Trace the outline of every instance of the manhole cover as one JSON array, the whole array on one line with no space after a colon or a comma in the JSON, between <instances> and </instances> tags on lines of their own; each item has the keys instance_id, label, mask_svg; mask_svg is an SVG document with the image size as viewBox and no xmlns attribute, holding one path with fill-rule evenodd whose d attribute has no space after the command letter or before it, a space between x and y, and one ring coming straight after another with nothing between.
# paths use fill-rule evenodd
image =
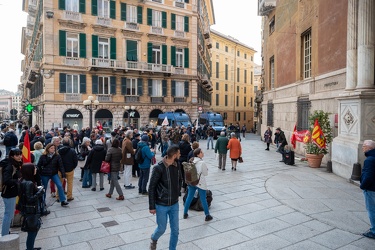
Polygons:
<instances>
[{"instance_id":1,"label":"manhole cover","mask_svg":"<svg viewBox=\"0 0 375 250\"><path fill-rule=\"evenodd\" d=\"M97 208L98 213L99 212L103 212L110 211L112 210L108 207L103 207L101 208Z\"/></svg>"},{"instance_id":2,"label":"manhole cover","mask_svg":"<svg viewBox=\"0 0 375 250\"><path fill-rule=\"evenodd\" d=\"M104 227L107 227L105 228L109 227L119 225L116 221L110 221L102 223Z\"/></svg>"}]
</instances>

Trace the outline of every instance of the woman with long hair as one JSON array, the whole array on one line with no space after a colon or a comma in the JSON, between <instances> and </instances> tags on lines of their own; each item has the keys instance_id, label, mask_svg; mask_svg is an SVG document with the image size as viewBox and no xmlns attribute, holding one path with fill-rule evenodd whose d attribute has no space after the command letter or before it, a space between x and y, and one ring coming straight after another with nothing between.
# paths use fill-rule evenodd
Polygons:
<instances>
[{"instance_id":1,"label":"woman with long hair","mask_svg":"<svg viewBox=\"0 0 375 250\"><path fill-rule=\"evenodd\" d=\"M85 158L84 165L82 168L81 172L82 188L87 188L91 187L92 183L92 177L91 172L88 165L87 164L87 157L85 156L88 156L92 148L91 146L91 142L90 138L86 137L84 137L82 141L80 155Z\"/></svg>"},{"instance_id":2,"label":"woman with long hair","mask_svg":"<svg viewBox=\"0 0 375 250\"><path fill-rule=\"evenodd\" d=\"M230 155L232 166L232 170L236 171L237 162L239 159L242 153L242 149L240 141L237 138L235 133L233 131L231 134L231 138L228 143L227 147L230 151Z\"/></svg>"},{"instance_id":3,"label":"woman with long hair","mask_svg":"<svg viewBox=\"0 0 375 250\"><path fill-rule=\"evenodd\" d=\"M120 162L122 158L122 151L120 147L120 143L118 139L114 139L112 142L112 147L108 149L105 159L105 161L110 163L110 173L111 179L109 192L106 195L106 197L111 198L114 189L116 186L116 190L119 195L120 196L115 199L118 200L124 200L124 196L120 185L117 177L121 168L121 164Z\"/></svg>"}]
</instances>

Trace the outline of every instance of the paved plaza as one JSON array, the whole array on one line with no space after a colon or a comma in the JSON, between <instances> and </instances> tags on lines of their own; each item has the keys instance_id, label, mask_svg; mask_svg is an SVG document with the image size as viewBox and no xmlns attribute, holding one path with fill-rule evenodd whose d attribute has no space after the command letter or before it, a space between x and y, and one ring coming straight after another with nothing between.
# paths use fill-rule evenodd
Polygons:
<instances>
[{"instance_id":1,"label":"paved plaza","mask_svg":"<svg viewBox=\"0 0 375 250\"><path fill-rule=\"evenodd\" d=\"M244 163L237 165L237 172L232 172L229 158L227 162L226 172L219 170L213 149L206 150L206 141L201 140L201 147L205 153L204 159L208 165L209 173L206 179L213 196L210 212L214 219L209 222L204 222L204 212L190 211L188 219L183 219L183 205L181 196L180 203L180 232L177 250L229 249L233 250L264 249L375 249L375 241L360 235L370 228L362 192L359 187L338 176L326 172L325 168L310 169L305 162L296 161L296 166L288 166L280 162L281 157L272 146L270 151L265 151L265 145L258 136L249 133L242 141ZM114 249L139 250L148 249L151 235L156 226L155 216L150 214L148 208L148 196L138 195L138 189L124 190L125 201L116 201L116 190L111 199L104 197L110 186L105 180L105 190L93 192L89 189L83 189L79 181L80 169L76 168L73 194L75 199L65 209L52 198L48 198L48 203L51 214L43 218L43 224L34 246L44 249L77 249L81 250L92 249ZM158 249L168 249L169 237L169 229L158 241ZM25 249L26 233L20 232L21 249ZM132 184L136 185L138 179L133 177ZM3 203L1 202L1 217L3 214ZM123 177L119 182L123 188Z\"/></svg>"}]
</instances>

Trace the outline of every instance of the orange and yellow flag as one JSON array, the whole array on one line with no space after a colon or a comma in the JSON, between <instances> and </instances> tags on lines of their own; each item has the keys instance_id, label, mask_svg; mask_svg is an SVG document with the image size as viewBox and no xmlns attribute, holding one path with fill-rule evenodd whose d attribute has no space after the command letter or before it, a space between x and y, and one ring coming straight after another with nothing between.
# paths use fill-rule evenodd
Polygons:
<instances>
[{"instance_id":1,"label":"orange and yellow flag","mask_svg":"<svg viewBox=\"0 0 375 250\"><path fill-rule=\"evenodd\" d=\"M25 132L24 142L22 150L22 155L23 163L31 163L30 145L29 132L27 129Z\"/></svg>"},{"instance_id":2,"label":"orange and yellow flag","mask_svg":"<svg viewBox=\"0 0 375 250\"><path fill-rule=\"evenodd\" d=\"M318 119L316 119L314 124L314 128L312 134L312 141L320 148L326 148L326 139L322 130L318 122Z\"/></svg>"}]
</instances>

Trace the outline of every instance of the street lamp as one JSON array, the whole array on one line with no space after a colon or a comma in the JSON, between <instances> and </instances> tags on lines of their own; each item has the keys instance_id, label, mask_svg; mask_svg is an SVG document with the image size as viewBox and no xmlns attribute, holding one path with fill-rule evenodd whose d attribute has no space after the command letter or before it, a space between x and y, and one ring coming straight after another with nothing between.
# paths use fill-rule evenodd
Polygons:
<instances>
[{"instance_id":1,"label":"street lamp","mask_svg":"<svg viewBox=\"0 0 375 250\"><path fill-rule=\"evenodd\" d=\"M91 130L92 128L92 111L97 109L99 104L99 102L98 100L94 100L94 97L92 96L88 96L88 99L83 101L83 104L88 111L89 109L89 118L90 116L89 124Z\"/></svg>"},{"instance_id":2,"label":"street lamp","mask_svg":"<svg viewBox=\"0 0 375 250\"><path fill-rule=\"evenodd\" d=\"M130 127L130 111L135 110L135 106L124 106L125 112L126 112L128 117L127 126Z\"/></svg>"}]
</instances>

